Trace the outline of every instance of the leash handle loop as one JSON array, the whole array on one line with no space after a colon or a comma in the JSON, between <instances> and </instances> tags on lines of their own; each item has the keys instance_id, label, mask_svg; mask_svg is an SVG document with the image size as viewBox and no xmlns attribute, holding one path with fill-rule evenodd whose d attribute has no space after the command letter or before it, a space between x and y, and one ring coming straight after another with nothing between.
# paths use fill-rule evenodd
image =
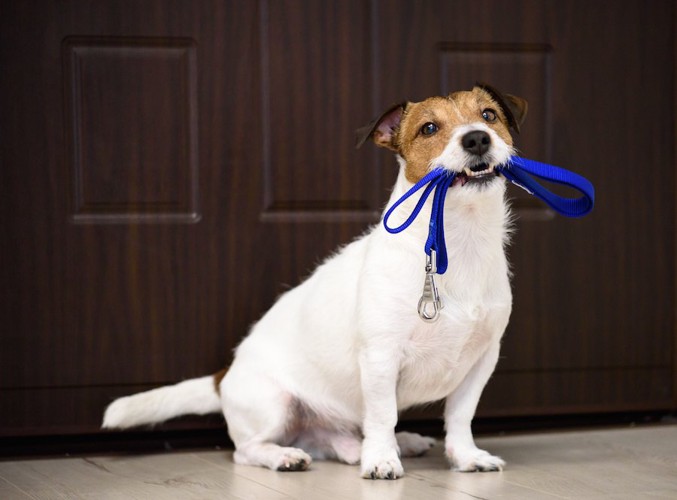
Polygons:
<instances>
[{"instance_id":1,"label":"leash handle loop","mask_svg":"<svg viewBox=\"0 0 677 500\"><path fill-rule=\"evenodd\" d=\"M594 205L595 192L593 184L585 178L571 171L551 165L519 157L513 155L506 165L499 167L499 172L510 181L526 190L543 201L554 210L565 217L581 217L588 214L592 210ZM557 195L538 183L531 175L550 182L570 187L578 191L582 196L575 198L569 198Z\"/></svg>"}]
</instances>

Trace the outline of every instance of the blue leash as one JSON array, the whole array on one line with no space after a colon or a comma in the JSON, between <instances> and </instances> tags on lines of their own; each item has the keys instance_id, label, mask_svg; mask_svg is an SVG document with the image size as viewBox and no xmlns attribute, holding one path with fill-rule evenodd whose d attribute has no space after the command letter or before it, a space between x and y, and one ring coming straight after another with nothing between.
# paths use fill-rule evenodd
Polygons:
<instances>
[{"instance_id":1,"label":"blue leash","mask_svg":"<svg viewBox=\"0 0 677 500\"><path fill-rule=\"evenodd\" d=\"M456 173L437 168L433 170L424 177L391 206L385 215L383 221L385 229L392 234L400 233L409 227L419 214L430 194L434 189L433 203L428 236L424 247L425 253L430 257L434 250L437 255L436 268L438 274L443 274L446 270L448 265L445 240L444 236L443 209L446 192L456 178ZM410 215L401 225L394 228L388 226L388 219L401 204L427 184L427 186Z\"/></svg>"},{"instance_id":2,"label":"blue leash","mask_svg":"<svg viewBox=\"0 0 677 500\"><path fill-rule=\"evenodd\" d=\"M510 181L526 190L531 194L539 198L559 214L569 217L581 217L586 215L593 209L595 196L593 184L585 178L575 173L559 167L519 157L513 155L507 165L499 167L499 172ZM568 198L559 196L548 190L533 179L529 174L554 183L571 187L580 192L582 196L578 198Z\"/></svg>"},{"instance_id":3,"label":"blue leash","mask_svg":"<svg viewBox=\"0 0 677 500\"><path fill-rule=\"evenodd\" d=\"M424 321L435 321L442 306L433 278L434 273L442 274L447 270L448 260L444 235L444 224L443 220L444 204L447 190L452 184L457 174L437 167L420 180L389 208L384 217L383 222L385 228L389 233L396 234L402 232L410 226L419 214L428 197L434 192L428 236L424 248L427 257L426 270L426 279L423 296L419 302L419 313ZM587 179L575 173L559 167L519 157L514 155L506 164L497 167L497 171L507 179L543 201L556 212L568 217L581 217L589 213L594 205L594 187ZM423 193L409 216L399 227L389 227L388 221L393 212L407 199L425 186ZM531 175L544 180L573 188L582 195L577 198L569 198L560 196L550 191L540 184ZM433 307L432 314L428 309L427 305Z\"/></svg>"}]
</instances>

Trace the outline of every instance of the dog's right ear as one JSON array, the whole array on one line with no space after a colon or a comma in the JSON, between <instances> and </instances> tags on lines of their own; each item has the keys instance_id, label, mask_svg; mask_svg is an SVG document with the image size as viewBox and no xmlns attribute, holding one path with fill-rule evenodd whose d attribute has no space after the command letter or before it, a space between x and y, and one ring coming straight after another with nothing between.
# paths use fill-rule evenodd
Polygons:
<instances>
[{"instance_id":1,"label":"dog's right ear","mask_svg":"<svg viewBox=\"0 0 677 500\"><path fill-rule=\"evenodd\" d=\"M356 131L356 148L361 147L369 138L373 138L374 142L380 147L384 147L396 152L398 151L398 147L395 142L396 135L407 103L403 102L395 105L389 108L382 114L367 125L360 128Z\"/></svg>"}]
</instances>

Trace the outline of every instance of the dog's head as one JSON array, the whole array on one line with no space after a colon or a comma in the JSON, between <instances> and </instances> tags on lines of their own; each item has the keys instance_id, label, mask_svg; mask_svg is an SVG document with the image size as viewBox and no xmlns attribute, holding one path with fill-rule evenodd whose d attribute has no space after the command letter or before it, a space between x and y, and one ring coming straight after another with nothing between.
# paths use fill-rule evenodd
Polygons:
<instances>
[{"instance_id":1,"label":"dog's head","mask_svg":"<svg viewBox=\"0 0 677 500\"><path fill-rule=\"evenodd\" d=\"M506 162L514 152L510 129L518 133L527 111L527 100L508 94L504 94L486 84L478 84L470 91L461 91L442 96L432 97L418 103L406 102L391 107L369 124L357 130L357 148L370 138L379 146L387 148L398 154L405 162L405 177L414 184L435 167L441 167L457 173L457 182L463 185L481 185L496 178L494 167Z\"/></svg>"}]
</instances>

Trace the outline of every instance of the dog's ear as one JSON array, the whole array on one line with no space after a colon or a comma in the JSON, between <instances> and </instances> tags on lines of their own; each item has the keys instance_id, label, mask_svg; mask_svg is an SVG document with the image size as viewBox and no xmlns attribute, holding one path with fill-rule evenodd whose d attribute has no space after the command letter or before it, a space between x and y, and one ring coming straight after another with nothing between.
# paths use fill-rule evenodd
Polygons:
<instances>
[{"instance_id":1,"label":"dog's ear","mask_svg":"<svg viewBox=\"0 0 677 500\"><path fill-rule=\"evenodd\" d=\"M488 84L479 82L475 85L488 93L498 103L506 117L510 126L515 132L519 133L521 124L524 122L528 109L528 104L525 99L509 94L504 94Z\"/></svg>"},{"instance_id":2,"label":"dog's ear","mask_svg":"<svg viewBox=\"0 0 677 500\"><path fill-rule=\"evenodd\" d=\"M374 141L378 146L387 148L397 152L398 148L395 143L395 139L403 113L408 103L404 102L392 106L371 122L368 124L356 130L356 148L361 147L369 138L373 138Z\"/></svg>"}]
</instances>

